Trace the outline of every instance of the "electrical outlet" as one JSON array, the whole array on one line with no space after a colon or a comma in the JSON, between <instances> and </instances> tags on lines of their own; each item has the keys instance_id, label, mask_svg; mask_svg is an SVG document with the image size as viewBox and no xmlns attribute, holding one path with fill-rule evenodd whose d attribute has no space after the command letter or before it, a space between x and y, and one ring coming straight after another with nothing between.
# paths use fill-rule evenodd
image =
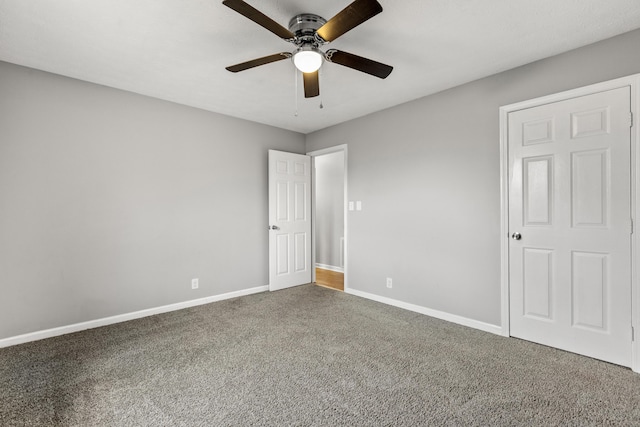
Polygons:
<instances>
[{"instance_id":1,"label":"electrical outlet","mask_svg":"<svg viewBox=\"0 0 640 427\"><path fill-rule=\"evenodd\" d=\"M191 288L194 289L198 289L199 287L199 279L197 278L193 278L191 282Z\"/></svg>"},{"instance_id":2,"label":"electrical outlet","mask_svg":"<svg viewBox=\"0 0 640 427\"><path fill-rule=\"evenodd\" d=\"M386 281L386 287L388 288L392 288L393 286L392 278L387 278Z\"/></svg>"}]
</instances>

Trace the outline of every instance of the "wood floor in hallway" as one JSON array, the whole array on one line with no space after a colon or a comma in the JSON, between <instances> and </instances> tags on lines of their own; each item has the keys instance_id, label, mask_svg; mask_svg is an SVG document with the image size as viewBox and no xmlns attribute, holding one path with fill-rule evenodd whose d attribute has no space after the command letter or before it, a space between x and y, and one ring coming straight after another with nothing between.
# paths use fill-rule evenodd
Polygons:
<instances>
[{"instance_id":1,"label":"wood floor in hallway","mask_svg":"<svg viewBox=\"0 0 640 427\"><path fill-rule=\"evenodd\" d=\"M334 271L320 268L316 268L316 284L322 286L342 291L344 291L344 273Z\"/></svg>"}]
</instances>

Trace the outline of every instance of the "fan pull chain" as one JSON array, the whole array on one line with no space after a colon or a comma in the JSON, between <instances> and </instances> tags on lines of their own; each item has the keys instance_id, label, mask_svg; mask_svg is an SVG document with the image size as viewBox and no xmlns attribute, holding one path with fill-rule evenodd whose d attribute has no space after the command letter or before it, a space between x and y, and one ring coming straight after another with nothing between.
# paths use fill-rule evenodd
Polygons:
<instances>
[{"instance_id":1,"label":"fan pull chain","mask_svg":"<svg viewBox=\"0 0 640 427\"><path fill-rule=\"evenodd\" d=\"M294 116L297 117L298 115L298 73L297 69L294 68L295 80L295 109Z\"/></svg>"}]
</instances>

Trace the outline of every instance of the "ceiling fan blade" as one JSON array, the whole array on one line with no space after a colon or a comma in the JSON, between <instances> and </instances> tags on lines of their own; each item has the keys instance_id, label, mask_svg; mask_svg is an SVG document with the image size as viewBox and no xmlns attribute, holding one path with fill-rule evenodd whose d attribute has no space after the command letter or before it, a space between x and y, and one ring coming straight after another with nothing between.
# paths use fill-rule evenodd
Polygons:
<instances>
[{"instance_id":1,"label":"ceiling fan blade","mask_svg":"<svg viewBox=\"0 0 640 427\"><path fill-rule=\"evenodd\" d=\"M317 30L317 34L326 42L330 42L376 15L383 11L382 6L375 0L356 0L327 22Z\"/></svg>"},{"instance_id":2,"label":"ceiling fan blade","mask_svg":"<svg viewBox=\"0 0 640 427\"><path fill-rule=\"evenodd\" d=\"M384 79L392 72L393 67L379 62L346 52L334 49L329 49L325 55L326 59L330 62L342 65L368 74Z\"/></svg>"},{"instance_id":3,"label":"ceiling fan blade","mask_svg":"<svg viewBox=\"0 0 640 427\"><path fill-rule=\"evenodd\" d=\"M318 71L308 73L303 73L303 80L304 84L305 98L309 98L314 97L319 95L319 82Z\"/></svg>"},{"instance_id":4,"label":"ceiling fan blade","mask_svg":"<svg viewBox=\"0 0 640 427\"><path fill-rule=\"evenodd\" d=\"M292 56L289 52L283 52L276 54L267 56L259 58L249 61L227 67L225 68L229 71L234 72L234 73L270 63L289 58Z\"/></svg>"},{"instance_id":5,"label":"ceiling fan blade","mask_svg":"<svg viewBox=\"0 0 640 427\"><path fill-rule=\"evenodd\" d=\"M221 3L260 25L285 40L294 39L296 36L287 29L265 15L242 0L225 0Z\"/></svg>"}]
</instances>

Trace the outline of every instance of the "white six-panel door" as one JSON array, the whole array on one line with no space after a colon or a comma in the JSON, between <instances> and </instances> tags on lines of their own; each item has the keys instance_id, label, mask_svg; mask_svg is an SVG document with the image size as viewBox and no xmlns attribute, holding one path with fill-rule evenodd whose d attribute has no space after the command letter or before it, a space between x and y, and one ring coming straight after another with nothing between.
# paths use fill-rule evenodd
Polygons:
<instances>
[{"instance_id":1,"label":"white six-panel door","mask_svg":"<svg viewBox=\"0 0 640 427\"><path fill-rule=\"evenodd\" d=\"M311 180L310 157L298 154L269 150L269 274L270 282L269 287L271 291L282 289L311 282Z\"/></svg>"},{"instance_id":2,"label":"white six-panel door","mask_svg":"<svg viewBox=\"0 0 640 427\"><path fill-rule=\"evenodd\" d=\"M512 237L509 247L509 291L510 335L626 366L631 366L631 257L630 166L630 87L626 87L508 113L509 186L509 232Z\"/></svg>"}]
</instances>

